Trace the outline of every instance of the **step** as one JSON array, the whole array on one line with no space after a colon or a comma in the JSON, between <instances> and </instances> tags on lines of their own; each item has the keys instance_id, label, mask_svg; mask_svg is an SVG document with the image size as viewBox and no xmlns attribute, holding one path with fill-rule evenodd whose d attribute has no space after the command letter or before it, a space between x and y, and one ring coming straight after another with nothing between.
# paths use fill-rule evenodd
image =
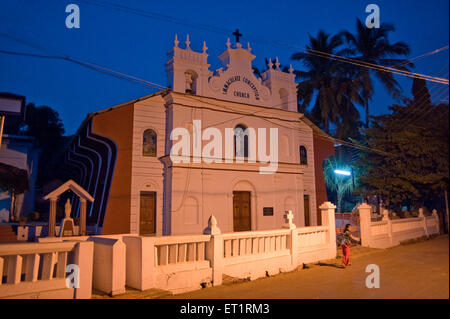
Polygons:
<instances>
[{"instance_id":1,"label":"step","mask_svg":"<svg viewBox=\"0 0 450 319\"><path fill-rule=\"evenodd\" d=\"M0 242L4 243L7 242L17 242L17 235L13 229L13 226L9 225L0 225Z\"/></svg>"}]
</instances>

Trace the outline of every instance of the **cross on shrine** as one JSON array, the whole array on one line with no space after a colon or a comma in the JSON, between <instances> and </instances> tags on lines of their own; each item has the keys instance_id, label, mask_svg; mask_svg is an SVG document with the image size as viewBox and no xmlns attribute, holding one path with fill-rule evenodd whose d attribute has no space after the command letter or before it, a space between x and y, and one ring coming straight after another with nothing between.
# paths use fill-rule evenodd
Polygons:
<instances>
[{"instance_id":1,"label":"cross on shrine","mask_svg":"<svg viewBox=\"0 0 450 319\"><path fill-rule=\"evenodd\" d=\"M288 210L290 211L286 211L285 217L287 221L288 224L292 224L292 222L294 215L293 216L292 211Z\"/></svg>"},{"instance_id":2,"label":"cross on shrine","mask_svg":"<svg viewBox=\"0 0 450 319\"><path fill-rule=\"evenodd\" d=\"M235 29L237 30L231 34L234 35L236 38L236 42L239 42L239 37L242 37L242 35L239 31L239 29Z\"/></svg>"},{"instance_id":3,"label":"cross on shrine","mask_svg":"<svg viewBox=\"0 0 450 319\"><path fill-rule=\"evenodd\" d=\"M296 229L296 228L295 224L292 223L294 216L291 210L287 211L285 211L286 214L284 215L285 219L285 224L281 227L285 228L290 229Z\"/></svg>"}]
</instances>

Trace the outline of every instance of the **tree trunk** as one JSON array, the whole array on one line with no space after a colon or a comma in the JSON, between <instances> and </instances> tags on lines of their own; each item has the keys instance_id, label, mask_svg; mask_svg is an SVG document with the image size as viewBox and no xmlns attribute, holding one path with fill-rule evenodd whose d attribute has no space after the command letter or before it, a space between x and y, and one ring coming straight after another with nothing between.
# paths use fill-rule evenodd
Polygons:
<instances>
[{"instance_id":1,"label":"tree trunk","mask_svg":"<svg viewBox=\"0 0 450 319\"><path fill-rule=\"evenodd\" d=\"M342 201L342 197L344 196L338 194L337 197L337 205L338 213L341 213L342 211L341 205Z\"/></svg>"}]
</instances>

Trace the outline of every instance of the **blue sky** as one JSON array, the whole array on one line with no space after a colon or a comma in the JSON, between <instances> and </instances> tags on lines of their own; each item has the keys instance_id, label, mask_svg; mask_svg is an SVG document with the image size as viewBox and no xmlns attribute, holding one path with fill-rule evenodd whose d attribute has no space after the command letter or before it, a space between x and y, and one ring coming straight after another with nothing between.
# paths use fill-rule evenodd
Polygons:
<instances>
[{"instance_id":1,"label":"blue sky","mask_svg":"<svg viewBox=\"0 0 450 319\"><path fill-rule=\"evenodd\" d=\"M364 8L371 3L376 3L381 9L381 22L392 22L397 30L391 34L391 42L404 41L411 46L411 58L442 47L449 43L449 0L345 1L326 0L304 1L197 1L105 0L137 9L154 12L194 24L188 25L170 22L165 19L145 17L90 4L83 1L47 0L0 0L0 31L36 44L48 51L45 52L0 36L0 49L41 54L58 54L92 62L163 85L167 85L164 63L168 60L166 53L172 46L174 35L178 34L180 42L184 42L186 34L190 33L191 47L196 50L201 50L203 40L207 42L211 70L219 66L218 55L226 48L227 32L239 28L243 34L242 43L249 41L256 56L253 66L264 67L264 58L278 56L282 64L293 63L294 68L301 68L300 64L290 60L293 50L277 45L267 45L265 41L276 41L303 49L308 42L308 34L315 35L320 28L333 34L345 29L354 32L356 16L364 21L367 15ZM64 123L67 134L73 134L87 114L152 93L157 90L138 84L121 80L63 61L0 54L0 90L26 96L28 102L50 106L58 111ZM448 78L448 50L417 60L415 72ZM388 106L395 101L377 84L375 96L371 103L371 114L382 114L388 112ZM81 17L80 29L67 29L65 25L65 7L71 3L79 4ZM448 98L448 85L428 83L434 101ZM406 96L410 96L411 78L397 77ZM207 25L215 28L198 28L197 24ZM361 107L360 112L363 120L364 113Z\"/></svg>"}]
</instances>

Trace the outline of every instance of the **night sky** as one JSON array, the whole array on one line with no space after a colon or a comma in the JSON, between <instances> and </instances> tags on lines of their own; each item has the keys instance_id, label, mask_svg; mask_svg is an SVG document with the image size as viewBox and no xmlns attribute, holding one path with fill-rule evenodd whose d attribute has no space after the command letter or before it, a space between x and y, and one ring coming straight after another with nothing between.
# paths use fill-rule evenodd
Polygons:
<instances>
[{"instance_id":1,"label":"night sky","mask_svg":"<svg viewBox=\"0 0 450 319\"><path fill-rule=\"evenodd\" d=\"M254 67L263 68L265 57L279 57L281 64L293 63L294 69L303 67L297 62L291 62L290 57L296 50L285 48L285 44L303 49L308 42L308 34L316 35L319 28L333 34L345 29L354 32L356 16L365 21L367 14L364 7L375 2L381 9L381 21L395 24L396 31L391 34L391 42L404 41L411 46L410 59L449 44L449 0L411 1L337 1L333 0L297 1L162 1L140 0L129 1L107 0L115 3L141 10L158 13L157 17L150 18L108 8L96 6L83 1L45 0L0 0L0 32L31 42L46 50L42 51L0 36L0 50L68 56L98 64L163 85L167 85L165 70L166 54L173 44L174 35L177 34L183 48L187 32L190 34L191 48L199 52L205 39L208 47L210 71L220 66L217 56L225 50L225 43L231 32L237 28L244 34L240 42L246 44L249 40L255 56ZM73 134L87 114L158 91L149 87L108 76L65 61L0 54L0 92L9 92L26 96L28 102L50 106L58 111L66 128L66 134ZM415 71L424 74L448 78L448 50L417 60ZM385 114L394 101L381 86L377 85L375 96L371 103L371 114ZM81 13L81 29L67 29L65 25L66 14L65 9L69 3L79 4ZM448 101L448 86L429 82L429 86L434 102ZM410 96L412 78L397 76L405 95ZM364 120L364 111L360 107L361 119ZM269 45L268 41L282 43Z\"/></svg>"}]
</instances>

